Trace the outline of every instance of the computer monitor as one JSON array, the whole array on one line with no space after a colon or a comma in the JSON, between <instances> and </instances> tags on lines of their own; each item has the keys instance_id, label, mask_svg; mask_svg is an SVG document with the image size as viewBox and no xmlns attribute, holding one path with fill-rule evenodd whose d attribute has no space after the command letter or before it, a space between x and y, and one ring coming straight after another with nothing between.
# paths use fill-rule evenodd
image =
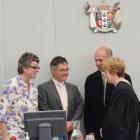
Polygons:
<instances>
[{"instance_id":1,"label":"computer monitor","mask_svg":"<svg viewBox=\"0 0 140 140\"><path fill-rule=\"evenodd\" d=\"M24 113L24 119L25 131L29 133L28 134L31 140L47 140L51 140L51 137L63 137L67 138L66 125L66 115L65 111L61 110L52 110L48 111L44 111L32 112ZM47 139L46 138L47 136Z\"/></svg>"}]
</instances>

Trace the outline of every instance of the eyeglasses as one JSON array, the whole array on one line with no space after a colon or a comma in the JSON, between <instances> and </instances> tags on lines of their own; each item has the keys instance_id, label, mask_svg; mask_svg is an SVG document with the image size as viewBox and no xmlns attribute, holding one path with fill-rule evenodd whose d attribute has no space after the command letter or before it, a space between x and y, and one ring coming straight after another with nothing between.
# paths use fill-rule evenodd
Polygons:
<instances>
[{"instance_id":1,"label":"eyeglasses","mask_svg":"<svg viewBox=\"0 0 140 140\"><path fill-rule=\"evenodd\" d=\"M36 70L39 70L41 68L37 66L30 66L28 67L32 68Z\"/></svg>"},{"instance_id":2,"label":"eyeglasses","mask_svg":"<svg viewBox=\"0 0 140 140\"><path fill-rule=\"evenodd\" d=\"M65 73L63 72L67 72L71 69L68 68L66 69L60 69L60 72Z\"/></svg>"}]
</instances>

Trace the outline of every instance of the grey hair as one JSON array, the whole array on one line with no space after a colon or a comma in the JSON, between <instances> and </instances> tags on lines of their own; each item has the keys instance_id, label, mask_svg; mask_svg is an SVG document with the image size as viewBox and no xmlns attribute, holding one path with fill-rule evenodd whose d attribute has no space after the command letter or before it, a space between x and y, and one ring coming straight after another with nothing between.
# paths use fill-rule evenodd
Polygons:
<instances>
[{"instance_id":1,"label":"grey hair","mask_svg":"<svg viewBox=\"0 0 140 140\"><path fill-rule=\"evenodd\" d=\"M60 64L66 64L64 63L68 64L68 61L66 60L67 59L61 56L57 56L53 58L50 64L50 68L51 70L55 67L56 67Z\"/></svg>"}]
</instances>

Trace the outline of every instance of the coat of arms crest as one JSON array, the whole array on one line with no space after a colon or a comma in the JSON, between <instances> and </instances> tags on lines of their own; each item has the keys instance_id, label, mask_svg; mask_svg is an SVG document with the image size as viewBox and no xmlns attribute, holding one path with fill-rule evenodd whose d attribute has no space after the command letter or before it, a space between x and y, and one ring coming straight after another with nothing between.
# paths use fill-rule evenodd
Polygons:
<instances>
[{"instance_id":1,"label":"coat of arms crest","mask_svg":"<svg viewBox=\"0 0 140 140\"><path fill-rule=\"evenodd\" d=\"M86 3L84 9L85 7L85 12L88 16L89 15L90 22L89 24L91 29L95 32L116 32L120 29L121 25L121 21L120 8L120 2L116 2L113 6L110 6L108 3L102 2L96 6L92 5L87 2Z\"/></svg>"}]
</instances>

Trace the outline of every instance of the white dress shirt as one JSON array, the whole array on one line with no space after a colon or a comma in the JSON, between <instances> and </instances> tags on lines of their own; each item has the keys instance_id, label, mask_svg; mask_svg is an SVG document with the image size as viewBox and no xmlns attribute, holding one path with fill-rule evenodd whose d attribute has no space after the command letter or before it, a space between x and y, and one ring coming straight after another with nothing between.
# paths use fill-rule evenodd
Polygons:
<instances>
[{"instance_id":1,"label":"white dress shirt","mask_svg":"<svg viewBox=\"0 0 140 140\"><path fill-rule=\"evenodd\" d=\"M68 103L68 97L66 87L64 82L60 82L52 78L53 81L55 85L59 95L63 108L66 112L66 116L67 115Z\"/></svg>"}]
</instances>

